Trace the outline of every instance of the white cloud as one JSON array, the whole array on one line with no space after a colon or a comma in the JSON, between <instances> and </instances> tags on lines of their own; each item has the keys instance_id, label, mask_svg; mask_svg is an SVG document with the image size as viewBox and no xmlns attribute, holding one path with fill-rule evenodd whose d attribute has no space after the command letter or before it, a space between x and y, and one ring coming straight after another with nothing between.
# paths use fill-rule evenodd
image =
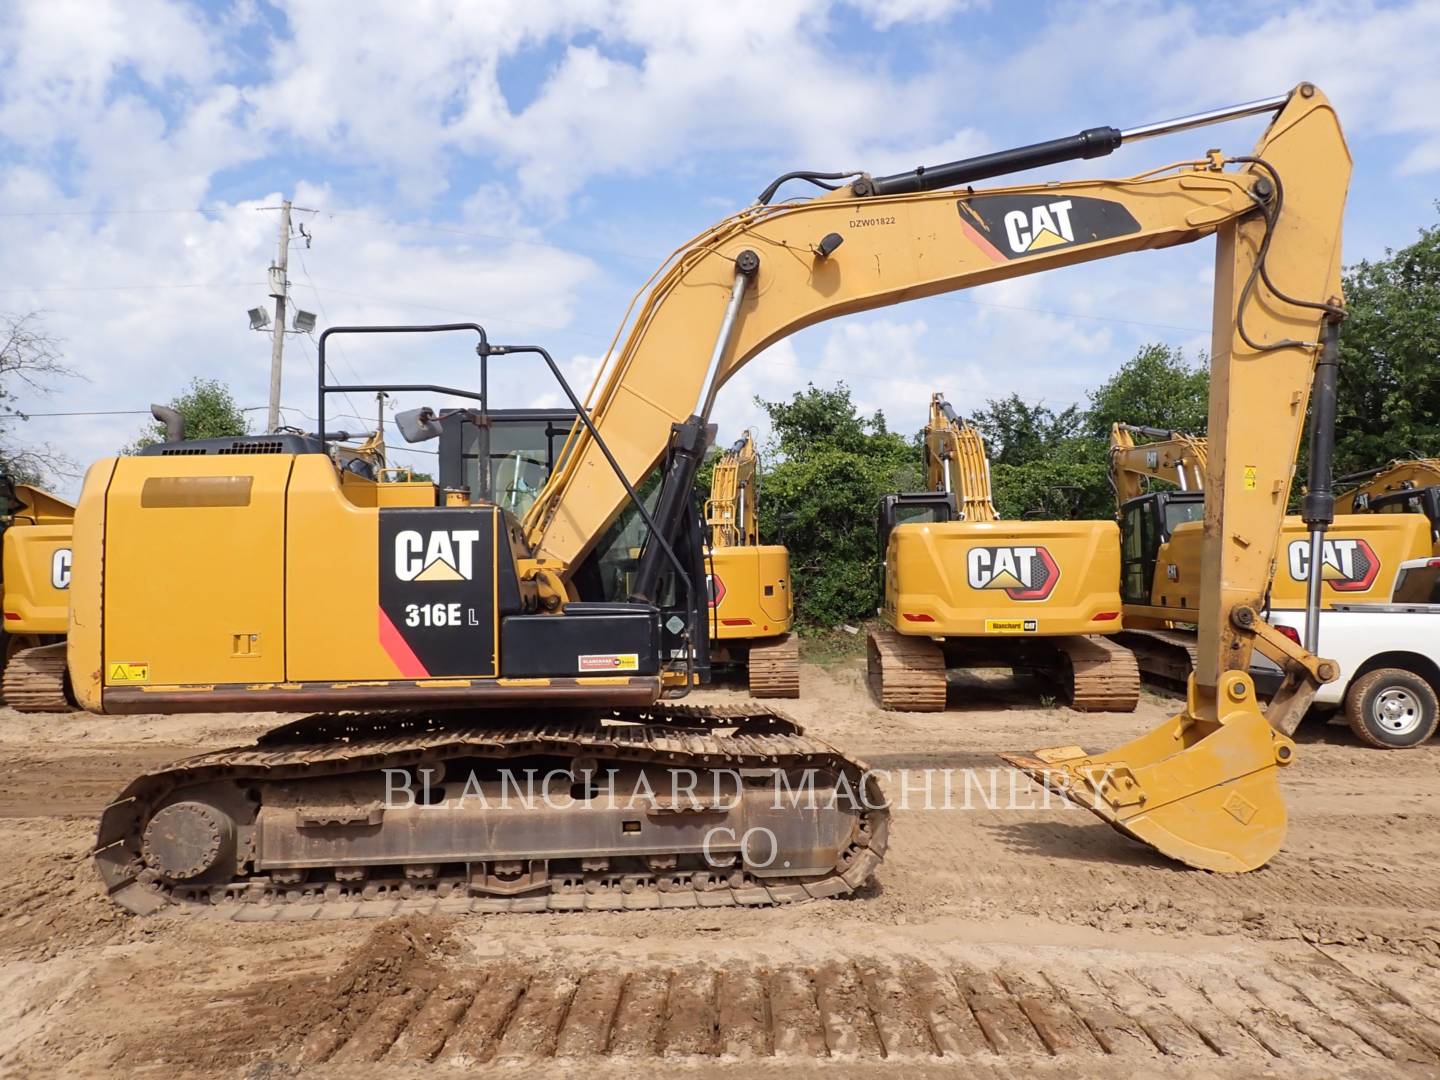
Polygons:
<instances>
[{"instance_id":1,"label":"white cloud","mask_svg":"<svg viewBox=\"0 0 1440 1080\"><path fill-rule=\"evenodd\" d=\"M989 6L982 0L900 0L845 0L849 5L867 16L878 29L886 29L903 22L933 22L945 17L972 8Z\"/></svg>"},{"instance_id":2,"label":"white cloud","mask_svg":"<svg viewBox=\"0 0 1440 1080\"><path fill-rule=\"evenodd\" d=\"M216 18L165 0L40 0L10 5L0 31L0 200L15 211L62 211L52 216L0 218L8 253L0 308L50 308L50 323L88 379L45 404L73 409L131 407L173 394L193 373L225 378L245 405L264 403L268 347L244 326L244 309L264 300L263 273L273 254L276 191L327 213L303 218L318 240L292 263L296 302L322 314L322 322L483 318L499 337L555 341L581 391L624 303L614 297L639 271L566 249L577 216L614 248L668 250L656 222L695 225L743 204L771 173L799 166L898 171L1062 132L1070 122L1142 121L1272 92L1309 77L1333 95L1353 144L1389 135L1401 173L1440 170L1440 7L1433 3L1269 5L1221 18L1188 4L1113 2L1048 8L1015 53L987 47L966 21L975 5L961 0L850 0L871 37L904 23L925 28L937 46L907 61L836 35L856 22L825 0L749 0L719 6L609 0L432 5L295 2L276 12L245 2ZM1010 389L1060 403L1077 399L1145 340L1205 344L1209 252L1196 248L1023 279L813 328L774 346L732 380L715 417L728 429L760 420L751 397L784 398L806 382L848 381L864 408L883 408L898 428L917 426L932 388L969 408ZM341 377L426 371L426 381L472 383L475 357L462 346L419 344L398 355L348 342L334 357ZM57 420L46 435L83 462L115 449L142 419ZM298 338L290 349L285 398L312 412L314 362ZM699 214L653 213L650 201L682 184ZM501 371L497 384L514 404L535 393L535 379ZM172 209L218 205L213 215L86 212Z\"/></svg>"}]
</instances>

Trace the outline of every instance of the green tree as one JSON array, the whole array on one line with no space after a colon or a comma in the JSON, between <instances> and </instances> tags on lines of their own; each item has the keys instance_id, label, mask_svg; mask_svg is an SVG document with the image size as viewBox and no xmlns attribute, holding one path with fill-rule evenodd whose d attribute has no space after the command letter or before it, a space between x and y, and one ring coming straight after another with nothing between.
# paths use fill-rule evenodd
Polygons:
<instances>
[{"instance_id":1,"label":"green tree","mask_svg":"<svg viewBox=\"0 0 1440 1080\"><path fill-rule=\"evenodd\" d=\"M830 390L810 386L787 401L756 401L769 415L774 436L765 456L759 505L761 534L768 542L784 543L790 551L797 620L802 628L830 627L872 616L880 602L880 562L876 527L879 502L886 493L916 489L921 483L920 457L915 442L889 430L882 412L864 416L857 411L848 388L843 383Z\"/></svg>"},{"instance_id":2,"label":"green tree","mask_svg":"<svg viewBox=\"0 0 1440 1080\"><path fill-rule=\"evenodd\" d=\"M1209 370L1207 364L1191 365L1180 350L1159 343L1145 345L1109 379L1087 395L1090 403L1085 418L1085 427L1093 438L1108 440L1111 427L1116 422L1173 430L1195 435L1204 434L1208 423Z\"/></svg>"},{"instance_id":3,"label":"green tree","mask_svg":"<svg viewBox=\"0 0 1440 1080\"><path fill-rule=\"evenodd\" d=\"M219 380L195 377L182 392L168 403L170 407L178 411L185 420L185 436L187 440L232 437L248 434L248 422L228 387ZM121 454L133 454L148 446L165 441L166 434L164 425L156 421L147 425L134 442L121 449Z\"/></svg>"},{"instance_id":4,"label":"green tree","mask_svg":"<svg viewBox=\"0 0 1440 1080\"><path fill-rule=\"evenodd\" d=\"M1423 228L1417 241L1397 251L1388 250L1385 259L1359 262L1344 274L1344 287L1349 315L1342 327L1335 466L1336 476L1378 466L1398 456L1440 456L1440 225Z\"/></svg>"},{"instance_id":5,"label":"green tree","mask_svg":"<svg viewBox=\"0 0 1440 1080\"><path fill-rule=\"evenodd\" d=\"M1086 436L1087 416L1076 404L1057 411L1041 402L1030 403L1013 393L1004 398L993 400L971 417L985 439L990 459L994 502L1002 518L1064 518L1109 516L1105 446Z\"/></svg>"},{"instance_id":6,"label":"green tree","mask_svg":"<svg viewBox=\"0 0 1440 1080\"><path fill-rule=\"evenodd\" d=\"M986 407L974 413L971 418L984 439L992 465L1022 466L1050 457L1058 444L1077 436L1083 431L1084 419L1077 405L1072 405L1058 412L1040 402L1032 404L1025 402L1018 394L1012 393L1006 397L988 402Z\"/></svg>"}]
</instances>

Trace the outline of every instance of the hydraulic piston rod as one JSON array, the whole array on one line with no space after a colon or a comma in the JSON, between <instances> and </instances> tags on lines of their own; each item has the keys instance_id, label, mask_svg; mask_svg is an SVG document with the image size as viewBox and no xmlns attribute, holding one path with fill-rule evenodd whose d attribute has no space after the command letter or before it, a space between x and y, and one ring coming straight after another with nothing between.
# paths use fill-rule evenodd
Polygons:
<instances>
[{"instance_id":1,"label":"hydraulic piston rod","mask_svg":"<svg viewBox=\"0 0 1440 1080\"><path fill-rule=\"evenodd\" d=\"M1075 135L930 167L920 166L910 172L857 180L852 187L857 196L902 194L963 185L993 177L1072 160L1087 159L1108 155L1125 143L1279 110L1290 98L1285 94L1123 130L1107 126L1086 129Z\"/></svg>"}]
</instances>

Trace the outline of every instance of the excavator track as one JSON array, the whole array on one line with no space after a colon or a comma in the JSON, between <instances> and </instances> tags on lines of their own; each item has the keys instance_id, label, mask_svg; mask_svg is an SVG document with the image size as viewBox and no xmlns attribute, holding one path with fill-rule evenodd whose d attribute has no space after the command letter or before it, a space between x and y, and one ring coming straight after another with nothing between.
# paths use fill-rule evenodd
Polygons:
<instances>
[{"instance_id":1,"label":"excavator track","mask_svg":"<svg viewBox=\"0 0 1440 1080\"><path fill-rule=\"evenodd\" d=\"M198 755L134 780L102 814L94 856L111 899L138 915L167 908L214 909L241 919L351 917L411 911L523 912L767 905L846 895L866 884L883 858L888 840L888 805L867 767L764 707L660 707L559 712L515 724L486 713L313 716L273 731L251 746Z\"/></svg>"},{"instance_id":2,"label":"excavator track","mask_svg":"<svg viewBox=\"0 0 1440 1080\"><path fill-rule=\"evenodd\" d=\"M902 636L887 625L869 631L867 639L867 672L872 691L883 708L902 711L933 712L943 711L946 704L946 665L943 650L928 638Z\"/></svg>"},{"instance_id":3,"label":"excavator track","mask_svg":"<svg viewBox=\"0 0 1440 1080\"><path fill-rule=\"evenodd\" d=\"M751 695L758 698L799 698L800 669L798 639L788 634L772 642L751 645L748 654L748 687Z\"/></svg>"},{"instance_id":4,"label":"excavator track","mask_svg":"<svg viewBox=\"0 0 1440 1080\"><path fill-rule=\"evenodd\" d=\"M1171 689L1184 689L1195 666L1198 652L1198 639L1195 632L1176 629L1137 629L1124 631L1116 638L1135 654L1143 678Z\"/></svg>"},{"instance_id":5,"label":"excavator track","mask_svg":"<svg viewBox=\"0 0 1440 1080\"><path fill-rule=\"evenodd\" d=\"M67 712L73 709L65 693L64 683L66 672L66 646L64 642L22 650L11 657L4 669L2 689L5 704L21 712Z\"/></svg>"},{"instance_id":6,"label":"excavator track","mask_svg":"<svg viewBox=\"0 0 1440 1080\"><path fill-rule=\"evenodd\" d=\"M1140 674L1134 653L1102 635L1074 635L1054 638L1054 644L1065 659L1069 677L1070 705L1077 710L1133 712L1139 702Z\"/></svg>"}]
</instances>

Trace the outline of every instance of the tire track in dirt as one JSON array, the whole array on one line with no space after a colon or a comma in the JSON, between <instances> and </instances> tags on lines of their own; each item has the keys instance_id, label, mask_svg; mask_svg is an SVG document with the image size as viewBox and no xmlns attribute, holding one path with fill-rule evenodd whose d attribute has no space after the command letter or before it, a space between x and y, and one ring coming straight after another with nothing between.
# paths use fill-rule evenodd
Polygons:
<instances>
[{"instance_id":1,"label":"tire track in dirt","mask_svg":"<svg viewBox=\"0 0 1440 1080\"><path fill-rule=\"evenodd\" d=\"M1030 967L1014 957L943 958L861 957L820 961L643 963L622 971L600 959L463 961L401 922L383 924L340 974L316 983L278 983L254 989L269 1004L270 1028L244 1033L251 1045L276 1048L268 1057L278 1066L375 1062L455 1066L552 1061L797 1061L827 1059L856 1062L1014 1064L1036 1062L1128 1066L1191 1063L1195 1069L1239 1067L1348 1071L1440 1067L1440 1040L1426 1009L1440 987L1440 967L1412 964L1406 996L1329 958L1271 959L1248 967L1223 958L1096 952L1084 960L1046 957ZM297 1009L275 1008L277 996L294 995Z\"/></svg>"}]
</instances>

